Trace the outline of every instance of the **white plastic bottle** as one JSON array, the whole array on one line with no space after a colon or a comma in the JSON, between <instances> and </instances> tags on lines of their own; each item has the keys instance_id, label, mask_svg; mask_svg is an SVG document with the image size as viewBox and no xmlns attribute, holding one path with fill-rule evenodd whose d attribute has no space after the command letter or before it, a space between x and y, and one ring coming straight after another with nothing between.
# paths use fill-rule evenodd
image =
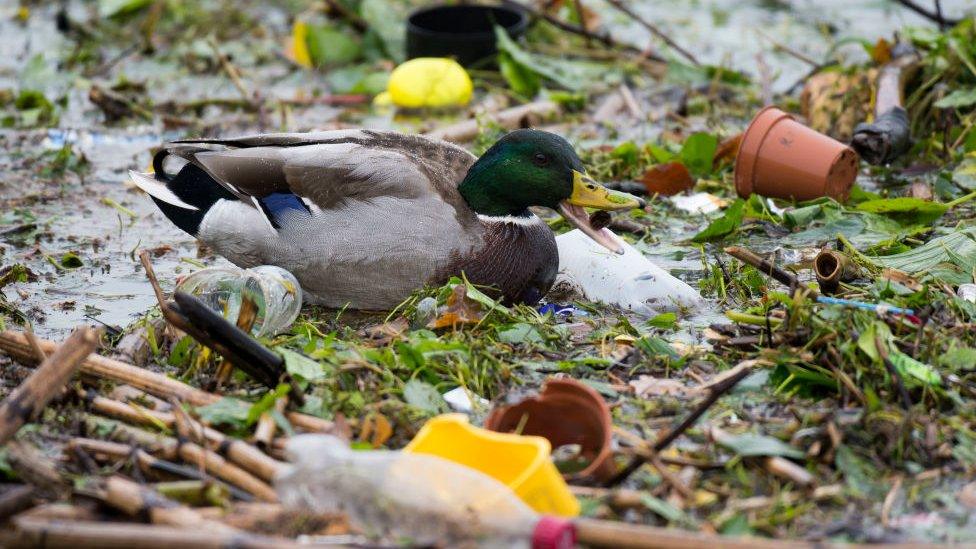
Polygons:
<instances>
[{"instance_id":1,"label":"white plastic bottle","mask_svg":"<svg viewBox=\"0 0 976 549\"><path fill-rule=\"evenodd\" d=\"M251 334L257 337L274 335L288 329L298 316L302 302L302 292L299 283L291 273L277 266L266 265L247 269L242 269L232 266L201 269L189 275L178 284L177 291L186 292L200 299L211 308L219 312L232 323L236 323L245 295L257 305L257 314L251 329Z\"/></svg>"},{"instance_id":2,"label":"white plastic bottle","mask_svg":"<svg viewBox=\"0 0 976 549\"><path fill-rule=\"evenodd\" d=\"M565 519L540 515L533 511L505 485L481 472L435 456L394 451L352 451L340 438L324 435L300 435L290 439L287 449L292 464L276 481L276 488L283 505L323 512L345 512L354 527L370 538L419 546L498 548L566 549L575 546L575 531L571 522Z\"/></svg>"}]
</instances>

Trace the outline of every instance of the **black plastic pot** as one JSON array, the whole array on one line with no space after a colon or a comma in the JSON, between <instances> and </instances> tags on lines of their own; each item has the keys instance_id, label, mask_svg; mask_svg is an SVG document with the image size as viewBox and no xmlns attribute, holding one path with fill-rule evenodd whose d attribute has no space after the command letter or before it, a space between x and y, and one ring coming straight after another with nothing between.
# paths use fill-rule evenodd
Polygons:
<instances>
[{"instance_id":1,"label":"black plastic pot","mask_svg":"<svg viewBox=\"0 0 976 549\"><path fill-rule=\"evenodd\" d=\"M504 28L512 38L516 39L525 33L528 25L528 16L521 10L501 6L467 5L448 6L440 5L418 9L409 16L407 24L407 54L409 58L426 57L448 57L456 59L462 65L469 66L490 58L497 53L496 39L493 28L496 23Z\"/></svg>"}]
</instances>

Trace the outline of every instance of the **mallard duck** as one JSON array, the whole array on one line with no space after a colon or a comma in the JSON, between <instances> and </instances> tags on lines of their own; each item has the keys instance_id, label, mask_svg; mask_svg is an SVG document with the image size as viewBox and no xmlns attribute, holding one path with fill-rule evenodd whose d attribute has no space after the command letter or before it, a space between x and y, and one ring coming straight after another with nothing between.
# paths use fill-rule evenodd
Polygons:
<instances>
[{"instance_id":1,"label":"mallard duck","mask_svg":"<svg viewBox=\"0 0 976 549\"><path fill-rule=\"evenodd\" d=\"M571 224L614 253L623 253L622 243L609 230L593 228L583 207L613 210L643 207L642 199L601 186L588 176L574 148L559 135L526 128L506 134L479 158L457 145L429 138L384 131L356 130L267 134L225 139L188 139L167 143L153 159L154 174L129 173L134 183L149 194L163 213L176 225L240 267L273 264L293 272L311 303L374 310L392 308L420 287L443 284L450 276L464 274L471 283L492 287L505 302L537 303L552 286L558 270L558 252L552 230L528 208L536 205L558 210Z\"/></svg>"}]
</instances>

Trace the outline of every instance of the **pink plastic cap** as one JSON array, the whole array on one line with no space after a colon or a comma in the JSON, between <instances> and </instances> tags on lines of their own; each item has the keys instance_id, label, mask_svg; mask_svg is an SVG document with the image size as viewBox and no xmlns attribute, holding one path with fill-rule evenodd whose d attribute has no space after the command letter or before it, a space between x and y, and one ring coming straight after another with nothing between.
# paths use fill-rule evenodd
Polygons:
<instances>
[{"instance_id":1,"label":"pink plastic cap","mask_svg":"<svg viewBox=\"0 0 976 549\"><path fill-rule=\"evenodd\" d=\"M552 516L543 516L537 524L534 530L532 540L532 549L573 549L576 545L576 531L575 527L571 521L566 519Z\"/></svg>"}]
</instances>

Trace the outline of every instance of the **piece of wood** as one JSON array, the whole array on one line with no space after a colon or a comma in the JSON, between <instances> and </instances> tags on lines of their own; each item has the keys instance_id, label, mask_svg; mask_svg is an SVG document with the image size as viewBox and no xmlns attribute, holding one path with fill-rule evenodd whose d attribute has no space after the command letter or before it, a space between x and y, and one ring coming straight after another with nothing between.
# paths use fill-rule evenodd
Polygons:
<instances>
[{"instance_id":1,"label":"piece of wood","mask_svg":"<svg viewBox=\"0 0 976 549\"><path fill-rule=\"evenodd\" d=\"M99 339L99 332L91 328L83 327L77 329L19 386L0 403L0 446L8 442L22 426L36 416L64 386L89 354L95 349ZM35 356L38 354L28 340L28 345Z\"/></svg>"},{"instance_id":2,"label":"piece of wood","mask_svg":"<svg viewBox=\"0 0 976 549\"><path fill-rule=\"evenodd\" d=\"M200 390L162 374L136 367L120 361L92 354L81 365L80 370L83 374L132 386L161 398L168 398L172 397L195 406L203 406L217 402L222 398L218 395ZM33 364L37 362L24 334L15 330L0 331L0 349L20 362L27 364ZM307 432L332 433L335 427L333 422L309 415L295 412L289 412L285 414L292 426ZM56 347L54 342L42 339L38 341L45 352L53 352Z\"/></svg>"},{"instance_id":3,"label":"piece of wood","mask_svg":"<svg viewBox=\"0 0 976 549\"><path fill-rule=\"evenodd\" d=\"M225 549L229 547L244 549L258 548L281 549L301 549L309 546L289 540L237 532L218 532L202 529L187 529L168 526L156 526L126 523L116 523L50 520L25 517L14 519L15 534L8 543L12 549L26 548L69 549L171 549L175 547L182 549Z\"/></svg>"},{"instance_id":4,"label":"piece of wood","mask_svg":"<svg viewBox=\"0 0 976 549\"><path fill-rule=\"evenodd\" d=\"M68 442L68 449L77 447L83 449L97 459L104 460L117 460L131 457L142 471L147 473L151 472L162 473L166 475L195 480L215 482L214 477L201 472L198 468L190 467L171 462L152 455L146 451L131 445L95 439L81 438L75 438ZM250 501L254 499L251 494L230 484L224 483L227 487L232 496L243 501Z\"/></svg>"},{"instance_id":5,"label":"piece of wood","mask_svg":"<svg viewBox=\"0 0 976 549\"><path fill-rule=\"evenodd\" d=\"M270 482L285 464L276 460L264 453L259 449L243 441L229 437L214 429L197 424L194 428L201 431L205 440L218 449L218 452L234 463L265 481ZM130 423L139 425L172 428L176 425L176 417L173 413L150 410L131 403L126 403L89 393L85 398L92 411Z\"/></svg>"},{"instance_id":6,"label":"piece of wood","mask_svg":"<svg viewBox=\"0 0 976 549\"><path fill-rule=\"evenodd\" d=\"M219 533L237 533L239 530L213 520L205 519L192 509L167 498L152 489L138 484L121 476L115 475L106 480L105 502L131 516L147 515L151 523L188 528L196 528Z\"/></svg>"},{"instance_id":7,"label":"piece of wood","mask_svg":"<svg viewBox=\"0 0 976 549\"><path fill-rule=\"evenodd\" d=\"M811 549L824 546L813 543L766 539L751 537L730 537L709 535L670 528L664 528L613 521L583 518L574 520L577 532L577 539L581 545L600 548L629 549L698 549L704 547L720 547L726 549L791 549L798 548Z\"/></svg>"},{"instance_id":8,"label":"piece of wood","mask_svg":"<svg viewBox=\"0 0 976 549\"><path fill-rule=\"evenodd\" d=\"M707 397L674 428L669 430L658 438L648 451L634 456L628 465L616 475L603 484L607 487L612 487L622 482L646 462L651 461L697 421L718 399L753 372L754 362L745 361L733 369L735 373L723 378L721 382L709 387ZM663 466L658 469L663 471Z\"/></svg>"},{"instance_id":9,"label":"piece of wood","mask_svg":"<svg viewBox=\"0 0 976 549\"><path fill-rule=\"evenodd\" d=\"M561 110L559 105L552 101L544 100L526 104L485 115L482 120L486 123L495 124L505 129L513 129L536 125L540 120L557 115ZM479 134L480 128L479 120L472 119L432 130L426 133L427 137L458 143L464 143L472 140Z\"/></svg>"},{"instance_id":10,"label":"piece of wood","mask_svg":"<svg viewBox=\"0 0 976 549\"><path fill-rule=\"evenodd\" d=\"M277 425L273 415L269 412L264 412L260 417L255 428L254 439L255 445L263 450L267 451L271 446L273 440L276 433ZM283 413L287 405L287 396L279 398L275 403L274 408L278 414Z\"/></svg>"},{"instance_id":11,"label":"piece of wood","mask_svg":"<svg viewBox=\"0 0 976 549\"><path fill-rule=\"evenodd\" d=\"M37 494L34 487L26 484L9 486L0 493L0 523L6 520L10 517L35 505L37 498Z\"/></svg>"}]
</instances>

